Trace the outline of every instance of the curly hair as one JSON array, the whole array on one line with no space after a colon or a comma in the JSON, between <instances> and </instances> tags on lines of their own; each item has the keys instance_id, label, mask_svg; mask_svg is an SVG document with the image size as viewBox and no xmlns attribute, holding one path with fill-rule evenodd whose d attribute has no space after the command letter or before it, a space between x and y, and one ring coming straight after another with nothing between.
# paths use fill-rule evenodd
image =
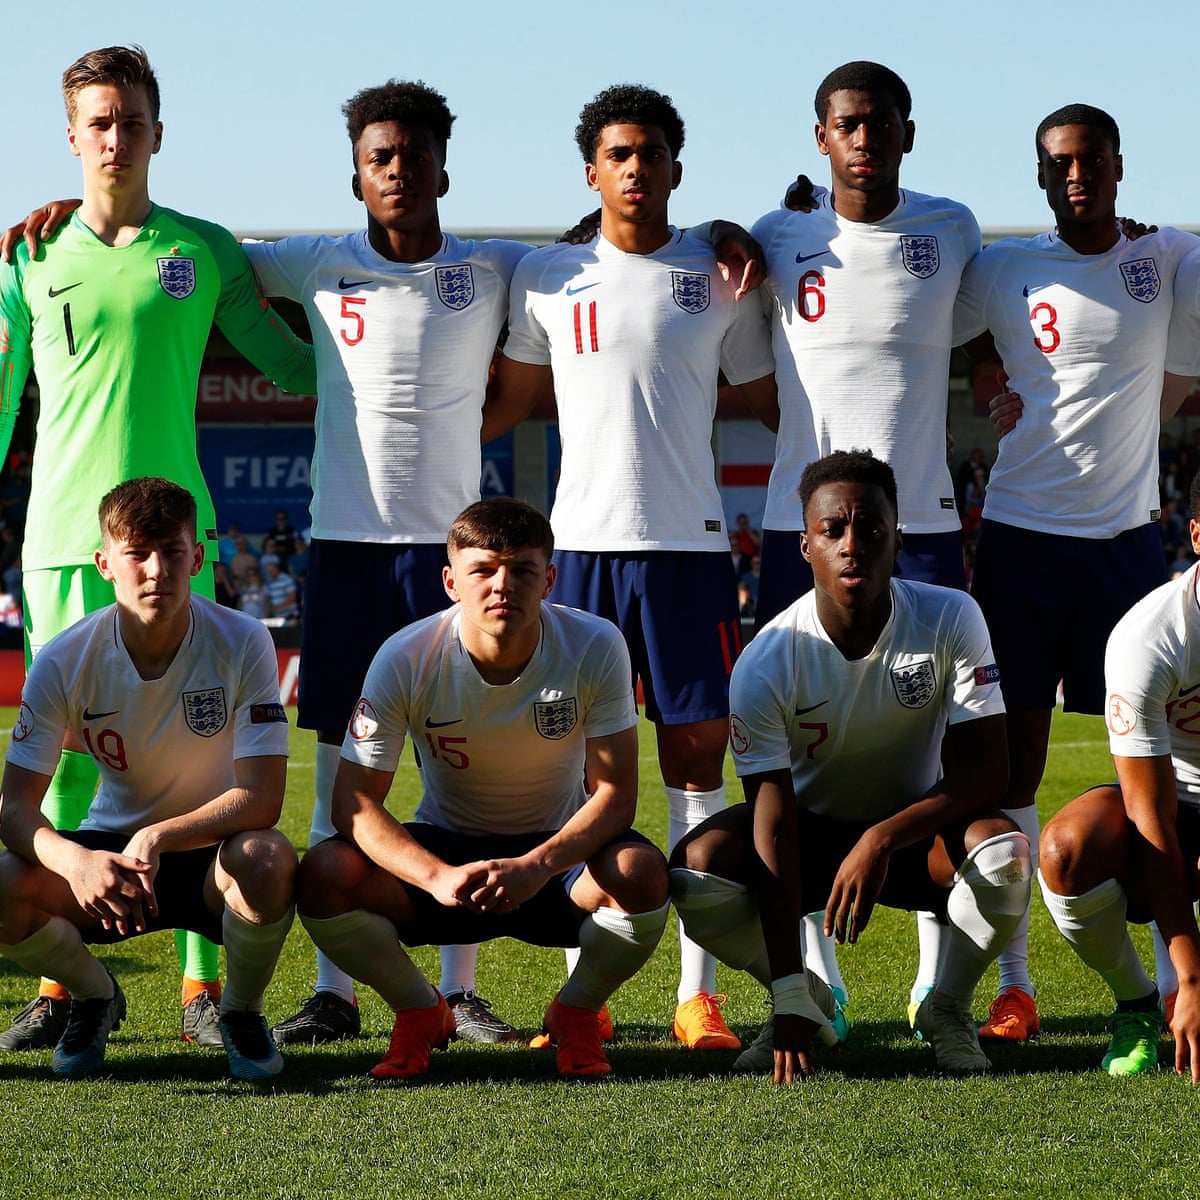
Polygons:
<instances>
[{"instance_id":1,"label":"curly hair","mask_svg":"<svg viewBox=\"0 0 1200 1200\"><path fill-rule=\"evenodd\" d=\"M641 85L621 84L605 89L583 108L575 132L575 139L585 162L593 162L603 129L612 124L627 124L662 128L673 159L677 159L684 142L684 124L670 97Z\"/></svg>"},{"instance_id":2,"label":"curly hair","mask_svg":"<svg viewBox=\"0 0 1200 1200\"><path fill-rule=\"evenodd\" d=\"M1104 110L1088 104L1076 103L1061 107L1048 115L1038 124L1035 139L1038 161L1041 162L1044 152L1043 137L1049 130L1072 125L1086 126L1098 130L1110 140L1113 155L1120 154L1120 135L1118 126L1114 118Z\"/></svg>"},{"instance_id":3,"label":"curly hair","mask_svg":"<svg viewBox=\"0 0 1200 1200\"><path fill-rule=\"evenodd\" d=\"M818 121L824 124L831 96L838 91L845 90L887 95L893 99L904 121L910 118L912 103L910 91L902 79L891 69L875 62L860 60L841 65L824 78L815 94L814 105Z\"/></svg>"},{"instance_id":4,"label":"curly hair","mask_svg":"<svg viewBox=\"0 0 1200 1200\"><path fill-rule=\"evenodd\" d=\"M392 79L385 84L361 90L343 104L342 109L352 147L356 148L365 127L373 123L392 122L429 129L438 141L444 154L455 117L449 110L444 96L421 81L403 81Z\"/></svg>"},{"instance_id":5,"label":"curly hair","mask_svg":"<svg viewBox=\"0 0 1200 1200\"><path fill-rule=\"evenodd\" d=\"M898 513L898 500L896 480L892 469L888 463L877 458L868 450L854 449L849 451L836 451L807 465L802 475L799 487L802 508L806 511L812 496L823 485L837 483L856 483L878 487L882 490L894 513Z\"/></svg>"}]
</instances>

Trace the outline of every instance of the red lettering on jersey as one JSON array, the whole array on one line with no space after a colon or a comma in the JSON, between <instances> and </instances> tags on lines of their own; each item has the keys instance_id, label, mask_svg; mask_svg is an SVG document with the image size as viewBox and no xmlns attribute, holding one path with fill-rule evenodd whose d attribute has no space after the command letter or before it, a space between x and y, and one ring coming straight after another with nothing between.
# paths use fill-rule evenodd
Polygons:
<instances>
[{"instance_id":1,"label":"red lettering on jersey","mask_svg":"<svg viewBox=\"0 0 1200 1200\"><path fill-rule=\"evenodd\" d=\"M1061 343L1061 336L1056 327L1057 313L1052 304L1043 301L1034 306L1030 311L1030 320L1035 329L1035 343L1044 354L1053 353Z\"/></svg>"},{"instance_id":2,"label":"red lettering on jersey","mask_svg":"<svg viewBox=\"0 0 1200 1200\"><path fill-rule=\"evenodd\" d=\"M349 329L344 328L339 332L344 343L349 346L357 345L363 338L365 326L362 314L356 311L353 306L366 306L367 297L343 296L340 316L351 323Z\"/></svg>"},{"instance_id":3,"label":"red lettering on jersey","mask_svg":"<svg viewBox=\"0 0 1200 1200\"><path fill-rule=\"evenodd\" d=\"M807 322L815 324L825 313L826 303L823 289L826 283L823 276L819 271L811 270L802 275L799 281L797 303L799 315Z\"/></svg>"}]
</instances>

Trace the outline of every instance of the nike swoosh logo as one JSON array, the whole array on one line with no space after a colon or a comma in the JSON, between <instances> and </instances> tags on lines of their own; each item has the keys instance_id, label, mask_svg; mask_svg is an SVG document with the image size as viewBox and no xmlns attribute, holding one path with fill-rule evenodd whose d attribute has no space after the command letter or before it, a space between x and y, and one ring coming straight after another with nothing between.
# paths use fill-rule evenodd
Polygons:
<instances>
[{"instance_id":1,"label":"nike swoosh logo","mask_svg":"<svg viewBox=\"0 0 1200 1200\"><path fill-rule=\"evenodd\" d=\"M86 722L100 719L117 714L121 710L114 710L102 712L91 712L85 707L81 718Z\"/></svg>"},{"instance_id":2,"label":"nike swoosh logo","mask_svg":"<svg viewBox=\"0 0 1200 1200\"><path fill-rule=\"evenodd\" d=\"M462 722L463 718L457 718L446 721L434 721L427 717L424 723L425 727L431 729L439 728L448 726Z\"/></svg>"},{"instance_id":3,"label":"nike swoosh logo","mask_svg":"<svg viewBox=\"0 0 1200 1200\"><path fill-rule=\"evenodd\" d=\"M806 255L802 254L797 254L795 262L799 264L823 256L831 252L827 249Z\"/></svg>"},{"instance_id":4,"label":"nike swoosh logo","mask_svg":"<svg viewBox=\"0 0 1200 1200\"><path fill-rule=\"evenodd\" d=\"M360 281L346 281L344 277L340 277L338 285L339 290L347 290L368 285L373 282L372 280Z\"/></svg>"},{"instance_id":5,"label":"nike swoosh logo","mask_svg":"<svg viewBox=\"0 0 1200 1200\"><path fill-rule=\"evenodd\" d=\"M566 295L569 297L576 295L581 292L600 285L600 281L575 287L568 286L566 289Z\"/></svg>"},{"instance_id":6,"label":"nike swoosh logo","mask_svg":"<svg viewBox=\"0 0 1200 1200\"><path fill-rule=\"evenodd\" d=\"M80 281L59 289L52 287L48 288L48 296L52 299L57 297L68 291L81 285L83 281Z\"/></svg>"},{"instance_id":7,"label":"nike swoosh logo","mask_svg":"<svg viewBox=\"0 0 1200 1200\"><path fill-rule=\"evenodd\" d=\"M1200 682L1186 689L1181 690L1179 694L1180 698L1187 696L1200 689Z\"/></svg>"},{"instance_id":8,"label":"nike swoosh logo","mask_svg":"<svg viewBox=\"0 0 1200 1200\"><path fill-rule=\"evenodd\" d=\"M825 705L829 701L827 700L805 708L795 710L795 716L804 715L817 709Z\"/></svg>"}]
</instances>

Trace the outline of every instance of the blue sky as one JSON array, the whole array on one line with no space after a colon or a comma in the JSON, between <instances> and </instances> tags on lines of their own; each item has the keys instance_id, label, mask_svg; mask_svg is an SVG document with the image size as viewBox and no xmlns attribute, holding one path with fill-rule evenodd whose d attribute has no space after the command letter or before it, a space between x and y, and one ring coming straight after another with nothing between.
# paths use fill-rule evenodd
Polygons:
<instances>
[{"instance_id":1,"label":"blue sky","mask_svg":"<svg viewBox=\"0 0 1200 1200\"><path fill-rule=\"evenodd\" d=\"M917 141L902 174L907 186L968 202L984 226L1041 228L1051 217L1034 178L1033 130L1043 114L1077 99L1109 109L1121 124L1126 171L1120 211L1162 223L1200 225L1200 127L1196 83L1200 22L1194 0L1147 0L1135 8L1108 0L1019 0L972 6L935 0L809 4L798 0L675 3L629 0L608 10L601 4L363 1L166 4L135 0L111 7L66 0L20 50L10 28L3 77L8 98L0 188L0 219L9 224L41 199L78 193L78 166L67 150L58 82L62 69L86 49L117 42L140 41L157 67L163 91L164 145L152 172L152 194L160 202L243 231L351 228L361 223L360 208L349 193L350 156L339 105L356 90L392 77L421 78L445 93L458 118L447 161L453 185L441 208L449 229L562 227L593 206L572 136L579 108L601 88L618 81L646 82L672 95L688 126L683 179L672 213L680 225L719 215L747 223L778 202L784 183L800 169L824 182L828 172L813 143L812 92L827 70L853 58L873 58L897 69L913 91Z\"/></svg>"}]
</instances>

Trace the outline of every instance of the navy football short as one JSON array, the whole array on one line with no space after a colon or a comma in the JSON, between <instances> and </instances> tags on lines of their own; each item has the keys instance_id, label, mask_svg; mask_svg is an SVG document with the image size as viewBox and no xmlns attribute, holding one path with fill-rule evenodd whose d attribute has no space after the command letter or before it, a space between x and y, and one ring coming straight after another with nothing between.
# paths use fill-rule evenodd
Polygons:
<instances>
[{"instance_id":1,"label":"navy football short","mask_svg":"<svg viewBox=\"0 0 1200 1200\"><path fill-rule=\"evenodd\" d=\"M1168 578L1158 529L1152 523L1125 532L1112 539L1089 539L1029 530L985 519L981 525L971 590L986 619L1000 672L1003 697L1009 706L1037 709L1053 709L1059 680L1063 685L1066 711L1102 714L1106 692L1103 671L1106 642L1115 624L1133 604Z\"/></svg>"},{"instance_id":2,"label":"navy football short","mask_svg":"<svg viewBox=\"0 0 1200 1200\"><path fill-rule=\"evenodd\" d=\"M362 691L363 682L374 655L388 637L408 624L451 606L443 586L442 569L447 564L446 545L362 543L313 539L304 596L299 677L298 726L326 732L344 731Z\"/></svg>"},{"instance_id":3,"label":"navy football short","mask_svg":"<svg viewBox=\"0 0 1200 1200\"><path fill-rule=\"evenodd\" d=\"M728 678L742 646L733 567L728 553L654 551L638 553L557 551L554 558L559 573L551 600L602 616L619 626L628 646L635 676L641 679L647 718L656 723L678 725L728 717Z\"/></svg>"}]
</instances>

